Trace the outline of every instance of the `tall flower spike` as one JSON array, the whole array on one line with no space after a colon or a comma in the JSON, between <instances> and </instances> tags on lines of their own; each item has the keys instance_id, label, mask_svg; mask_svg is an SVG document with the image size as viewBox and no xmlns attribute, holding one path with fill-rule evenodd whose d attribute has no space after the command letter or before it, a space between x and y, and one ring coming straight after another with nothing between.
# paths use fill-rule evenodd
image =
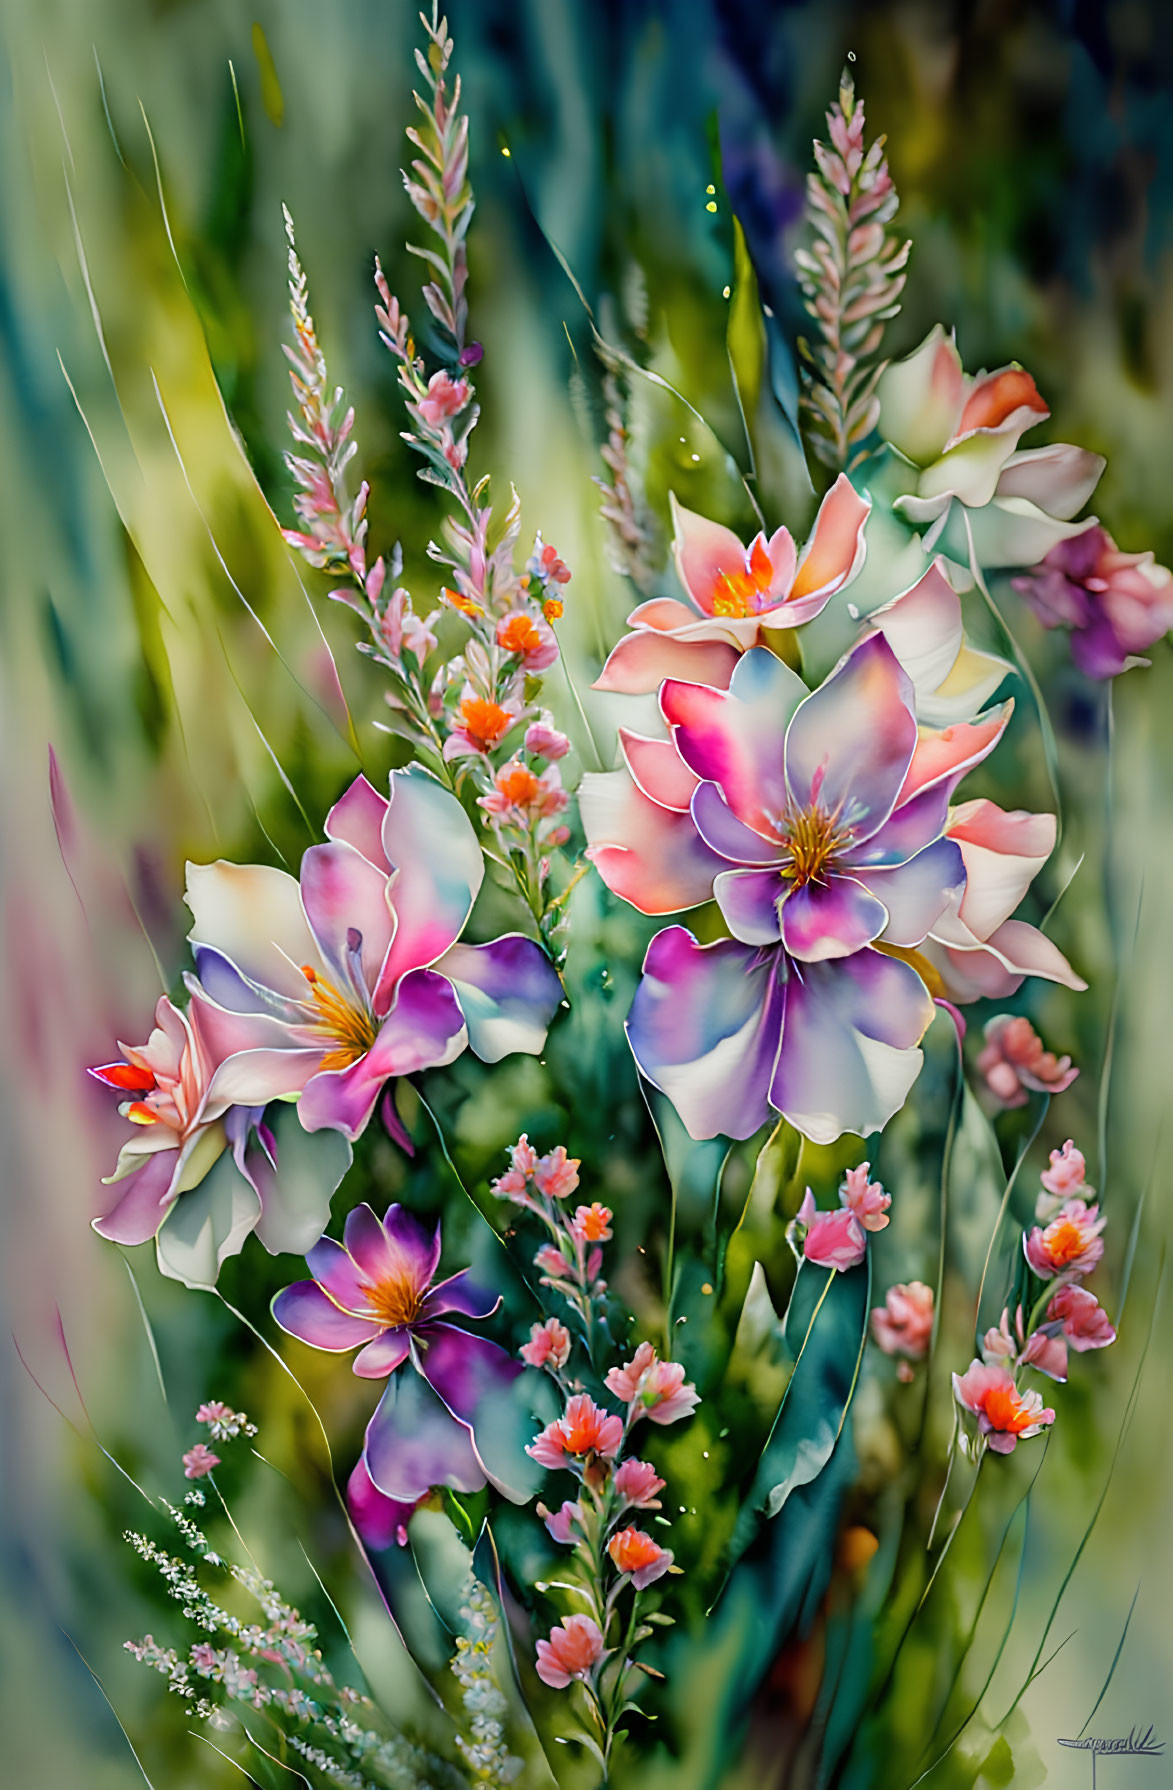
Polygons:
<instances>
[{"instance_id":1,"label":"tall flower spike","mask_svg":"<svg viewBox=\"0 0 1173 1790\"><path fill-rule=\"evenodd\" d=\"M815 169L808 175L805 214L812 238L811 246L795 252L795 262L804 304L815 326L812 338L798 343L804 359L802 404L809 447L819 460L836 471L846 471L862 457L858 450L879 416L875 388L884 363L876 360L885 322L897 314L911 242L900 243L889 227L900 203L883 154L883 136L864 151L864 104L856 99L851 76L844 70L837 101L826 114L830 145L814 141Z\"/></svg>"},{"instance_id":2,"label":"tall flower spike","mask_svg":"<svg viewBox=\"0 0 1173 1790\"><path fill-rule=\"evenodd\" d=\"M406 191L415 209L441 241L440 254L409 245L410 251L426 261L436 277L423 287L423 297L441 330L450 338L456 357L465 365L467 308L464 292L467 279L466 235L475 204L468 179L468 118L460 109L460 78L456 76L450 93L445 80L453 49L446 18L440 18L438 4L433 0L432 15L419 14L429 40L426 52L416 50L416 60L429 96L414 95L424 123L406 132L418 154L403 177Z\"/></svg>"}]
</instances>

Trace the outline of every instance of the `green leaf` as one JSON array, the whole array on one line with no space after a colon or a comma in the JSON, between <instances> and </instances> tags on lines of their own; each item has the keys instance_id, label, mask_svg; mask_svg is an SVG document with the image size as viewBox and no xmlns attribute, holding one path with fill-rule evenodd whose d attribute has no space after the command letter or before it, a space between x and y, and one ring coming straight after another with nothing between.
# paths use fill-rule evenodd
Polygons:
<instances>
[{"instance_id":1,"label":"green leaf","mask_svg":"<svg viewBox=\"0 0 1173 1790\"><path fill-rule=\"evenodd\" d=\"M158 1264L162 1274L199 1290L213 1287L225 1258L239 1252L247 1235L256 1227L262 1204L255 1190L239 1171L230 1150L224 1150L199 1186L180 1196L162 1224L156 1239Z\"/></svg>"},{"instance_id":2,"label":"green leaf","mask_svg":"<svg viewBox=\"0 0 1173 1790\"><path fill-rule=\"evenodd\" d=\"M255 1230L259 1240L271 1254L304 1254L320 1239L328 1224L332 1197L353 1161L351 1143L338 1131L305 1132L293 1104L280 1103L269 1121L277 1146L277 1167L275 1171L264 1157L259 1168L255 1167L258 1151L250 1150L249 1166L257 1175L262 1198L262 1213Z\"/></svg>"}]
</instances>

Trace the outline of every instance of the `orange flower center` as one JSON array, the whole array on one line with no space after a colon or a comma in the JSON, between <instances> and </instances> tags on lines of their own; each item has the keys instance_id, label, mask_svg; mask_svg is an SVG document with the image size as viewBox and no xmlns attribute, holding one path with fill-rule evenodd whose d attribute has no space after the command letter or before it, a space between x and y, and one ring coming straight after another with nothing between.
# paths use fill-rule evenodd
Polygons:
<instances>
[{"instance_id":1,"label":"orange flower center","mask_svg":"<svg viewBox=\"0 0 1173 1790\"><path fill-rule=\"evenodd\" d=\"M410 1324L418 1318L422 1302L420 1293L414 1281L406 1274L401 1274L364 1287L365 1296L371 1312L380 1322L390 1327L402 1327Z\"/></svg>"},{"instance_id":2,"label":"orange flower center","mask_svg":"<svg viewBox=\"0 0 1173 1790\"><path fill-rule=\"evenodd\" d=\"M464 730L475 745L486 752L501 740L513 724L513 716L493 701L470 697L463 700L460 705L460 715Z\"/></svg>"},{"instance_id":3,"label":"orange flower center","mask_svg":"<svg viewBox=\"0 0 1173 1790\"><path fill-rule=\"evenodd\" d=\"M616 1566L620 1572L634 1572L655 1562L660 1556L660 1547L652 1538L639 1531L632 1529L613 1537L609 1550Z\"/></svg>"},{"instance_id":4,"label":"orange flower center","mask_svg":"<svg viewBox=\"0 0 1173 1790\"><path fill-rule=\"evenodd\" d=\"M983 1402L984 1411L992 1427L997 1431L1018 1434L1031 1425L1031 1415L1024 1408L1018 1393L1012 1387L994 1387L987 1393Z\"/></svg>"},{"instance_id":5,"label":"orange flower center","mask_svg":"<svg viewBox=\"0 0 1173 1790\"><path fill-rule=\"evenodd\" d=\"M787 815L784 825L785 844L791 860L783 869L783 875L799 886L821 880L826 866L849 841L850 831L839 827L837 817L816 805Z\"/></svg>"},{"instance_id":6,"label":"orange flower center","mask_svg":"<svg viewBox=\"0 0 1173 1790\"><path fill-rule=\"evenodd\" d=\"M755 540L747 568L742 570L720 571L715 579L712 605L713 616L739 619L759 612L762 606L759 600L768 590L773 576L773 565L761 541Z\"/></svg>"},{"instance_id":7,"label":"orange flower center","mask_svg":"<svg viewBox=\"0 0 1173 1790\"><path fill-rule=\"evenodd\" d=\"M523 807L535 801L540 793L540 782L533 772L523 765L511 765L502 770L495 779L498 791L512 804Z\"/></svg>"},{"instance_id":8,"label":"orange flower center","mask_svg":"<svg viewBox=\"0 0 1173 1790\"><path fill-rule=\"evenodd\" d=\"M541 645L541 636L533 618L524 614L515 614L506 618L498 625L497 634L498 644L508 653L524 654L538 650Z\"/></svg>"},{"instance_id":9,"label":"orange flower center","mask_svg":"<svg viewBox=\"0 0 1173 1790\"><path fill-rule=\"evenodd\" d=\"M592 1412L586 1412L570 1424L563 1422L563 1445L565 1452L574 1455L585 1455L596 1449L599 1441L600 1427L598 1416Z\"/></svg>"},{"instance_id":10,"label":"orange flower center","mask_svg":"<svg viewBox=\"0 0 1173 1790\"><path fill-rule=\"evenodd\" d=\"M309 1000L316 1014L312 1024L314 1030L330 1041L331 1046L322 1059L321 1070L340 1070L348 1068L371 1048L377 1036L378 1026L369 1010L350 1001L329 981L308 965L302 965L302 973L309 987Z\"/></svg>"},{"instance_id":11,"label":"orange flower center","mask_svg":"<svg viewBox=\"0 0 1173 1790\"><path fill-rule=\"evenodd\" d=\"M1044 1243L1050 1260L1059 1267L1065 1266L1079 1257L1086 1246L1086 1239L1082 1228L1073 1220L1060 1218L1044 1232Z\"/></svg>"}]
</instances>

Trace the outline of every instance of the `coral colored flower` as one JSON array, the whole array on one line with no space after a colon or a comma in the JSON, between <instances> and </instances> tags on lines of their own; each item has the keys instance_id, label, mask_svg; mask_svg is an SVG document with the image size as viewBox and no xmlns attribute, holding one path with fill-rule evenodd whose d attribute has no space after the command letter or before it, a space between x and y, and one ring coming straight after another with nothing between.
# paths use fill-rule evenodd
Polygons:
<instances>
[{"instance_id":1,"label":"coral colored flower","mask_svg":"<svg viewBox=\"0 0 1173 1790\"><path fill-rule=\"evenodd\" d=\"M847 1171L839 1191L840 1203L851 1211L865 1230L875 1232L886 1228L890 1221L887 1215L892 1199L879 1182L869 1182L868 1175L870 1165L867 1161Z\"/></svg>"},{"instance_id":2,"label":"coral colored flower","mask_svg":"<svg viewBox=\"0 0 1173 1790\"><path fill-rule=\"evenodd\" d=\"M567 1466L569 1457L573 1460L613 1460L622 1443L624 1426L620 1417L602 1410L587 1394L577 1394L569 1399L564 1414L546 1427L525 1450L542 1466L552 1469Z\"/></svg>"},{"instance_id":3,"label":"coral colored flower","mask_svg":"<svg viewBox=\"0 0 1173 1790\"><path fill-rule=\"evenodd\" d=\"M610 1240L614 1234L610 1228L613 1215L610 1209L595 1201L589 1206L581 1205L577 1208L571 1224L572 1234L581 1241L602 1242Z\"/></svg>"},{"instance_id":4,"label":"coral colored flower","mask_svg":"<svg viewBox=\"0 0 1173 1790\"><path fill-rule=\"evenodd\" d=\"M476 1492L492 1477L477 1446L473 1419L523 1371L502 1348L454 1324L453 1318L484 1319L498 1308L500 1296L481 1292L468 1282L468 1269L435 1283L441 1248L440 1225L430 1232L398 1203L390 1206L381 1222L368 1204L359 1204L346 1217L343 1244L324 1236L305 1258L314 1278L283 1289L272 1301L273 1316L285 1331L312 1347L332 1352L360 1349L351 1367L359 1377L391 1380L366 1430L362 1461L376 1489L389 1499L414 1504L435 1485ZM408 1390L393 1377L407 1365Z\"/></svg>"},{"instance_id":5,"label":"coral colored flower","mask_svg":"<svg viewBox=\"0 0 1173 1790\"><path fill-rule=\"evenodd\" d=\"M439 643L431 627L440 611L431 612L425 619L420 617L412 610L408 593L399 587L380 609L378 624L380 636L393 660L400 661L404 650L411 651L420 666ZM345 600L350 601L350 593L342 593Z\"/></svg>"},{"instance_id":6,"label":"coral colored flower","mask_svg":"<svg viewBox=\"0 0 1173 1790\"><path fill-rule=\"evenodd\" d=\"M859 571L865 552L863 529L871 505L855 492L846 476L841 474L823 501L810 539L800 558L788 529L780 528L768 539L761 533L746 548L731 530L687 510L671 497L676 567L689 602L660 597L640 605L627 619L631 630L612 651L594 687L630 693L652 692L669 676L726 688L739 654L763 641L763 630L790 630L812 619Z\"/></svg>"},{"instance_id":7,"label":"coral colored flower","mask_svg":"<svg viewBox=\"0 0 1173 1790\"><path fill-rule=\"evenodd\" d=\"M554 1150L539 1159L533 1172L533 1177L541 1192L553 1199L565 1199L578 1188L580 1159L570 1159L564 1146L558 1145Z\"/></svg>"},{"instance_id":8,"label":"coral colored flower","mask_svg":"<svg viewBox=\"0 0 1173 1790\"><path fill-rule=\"evenodd\" d=\"M496 630L496 642L506 654L519 656L527 672L536 673L548 668L557 659L559 651L556 638L547 621L524 610L516 610L498 619Z\"/></svg>"},{"instance_id":9,"label":"coral colored flower","mask_svg":"<svg viewBox=\"0 0 1173 1790\"><path fill-rule=\"evenodd\" d=\"M196 1444L182 1456L185 1478L198 1479L211 1473L221 1462L220 1457L216 1456L203 1442Z\"/></svg>"},{"instance_id":10,"label":"coral colored flower","mask_svg":"<svg viewBox=\"0 0 1173 1790\"><path fill-rule=\"evenodd\" d=\"M633 1358L621 1368L611 1368L605 1378L606 1387L620 1400L633 1408L633 1420L646 1415L654 1424L665 1425L689 1416L700 1400L694 1386L684 1381L684 1368L680 1364L661 1360L650 1343L644 1342L639 1345Z\"/></svg>"},{"instance_id":11,"label":"coral colored flower","mask_svg":"<svg viewBox=\"0 0 1173 1790\"><path fill-rule=\"evenodd\" d=\"M1066 1090L1079 1074L1069 1056L1057 1057L1045 1047L1028 1019L1001 1013L991 1019L984 1028L985 1045L977 1057L976 1066L994 1095L1005 1108L1014 1108L1026 1104L1028 1090L1053 1094Z\"/></svg>"},{"instance_id":12,"label":"coral colored flower","mask_svg":"<svg viewBox=\"0 0 1173 1790\"><path fill-rule=\"evenodd\" d=\"M356 1529L366 1546L380 1550L395 1545L406 1546L408 1539L407 1525L417 1506L415 1501L390 1498L375 1485L361 1456L349 1477L346 1490L347 1504Z\"/></svg>"},{"instance_id":13,"label":"coral colored flower","mask_svg":"<svg viewBox=\"0 0 1173 1790\"><path fill-rule=\"evenodd\" d=\"M552 1688L565 1688L575 1679L586 1681L604 1654L603 1637L596 1623L583 1613L566 1616L562 1624L553 1628L547 1640L538 1640L536 1648L536 1671L543 1682Z\"/></svg>"},{"instance_id":14,"label":"coral colored flower","mask_svg":"<svg viewBox=\"0 0 1173 1790\"><path fill-rule=\"evenodd\" d=\"M874 1308L871 1313L871 1333L876 1343L884 1353L914 1361L924 1359L931 1341L934 1313L934 1294L932 1288L919 1280L906 1283L898 1283L889 1288L882 1307Z\"/></svg>"},{"instance_id":15,"label":"coral colored flower","mask_svg":"<svg viewBox=\"0 0 1173 1790\"><path fill-rule=\"evenodd\" d=\"M570 752L570 739L553 726L551 716L543 712L539 720L529 726L524 737L524 747L526 752L533 756L540 756L552 761L559 760Z\"/></svg>"},{"instance_id":16,"label":"coral colored flower","mask_svg":"<svg viewBox=\"0 0 1173 1790\"><path fill-rule=\"evenodd\" d=\"M460 413L468 403L471 391L468 381L463 379L453 380L445 371L441 370L432 375L428 383L427 394L417 403L416 408L420 417L430 429L438 431L447 420Z\"/></svg>"},{"instance_id":17,"label":"coral colored flower","mask_svg":"<svg viewBox=\"0 0 1173 1790\"><path fill-rule=\"evenodd\" d=\"M964 1408L977 1415L979 1432L994 1451L1004 1454L1013 1452L1019 1439L1029 1439L1054 1422L1054 1410L1044 1407L1040 1395L1033 1391L1019 1392L1013 1374L1007 1367L974 1360L965 1375L952 1375L955 1397Z\"/></svg>"},{"instance_id":18,"label":"coral colored flower","mask_svg":"<svg viewBox=\"0 0 1173 1790\"><path fill-rule=\"evenodd\" d=\"M188 867L188 902L207 1031L224 1057L225 1093L248 1105L299 1095L298 1114L306 1131L333 1128L352 1140L362 1133L387 1079L451 1062L467 1046L491 1063L514 1051L538 1053L563 992L556 971L535 942L514 934L476 947L458 943L484 875L484 859L472 824L455 797L426 772L392 771L388 801L360 775L325 820L328 843L311 847L303 856L299 882L278 869L224 863Z\"/></svg>"},{"instance_id":19,"label":"coral colored flower","mask_svg":"<svg viewBox=\"0 0 1173 1790\"><path fill-rule=\"evenodd\" d=\"M582 1514L578 1501L566 1500L557 1512L549 1512L542 1503L537 1506L538 1513L542 1518L548 1531L553 1539L565 1545L576 1543L579 1537L575 1532L579 1527Z\"/></svg>"},{"instance_id":20,"label":"coral colored flower","mask_svg":"<svg viewBox=\"0 0 1173 1790\"><path fill-rule=\"evenodd\" d=\"M1082 1275L1090 1272L1102 1258L1104 1245L1100 1233L1106 1225L1106 1217L1099 1215L1099 1207L1077 1198L1066 1202L1053 1220L1043 1230L1036 1226L1024 1240L1026 1258L1032 1270L1043 1280L1059 1275Z\"/></svg>"},{"instance_id":21,"label":"coral colored flower","mask_svg":"<svg viewBox=\"0 0 1173 1790\"><path fill-rule=\"evenodd\" d=\"M669 1571L673 1560L672 1551L664 1549L644 1532L631 1526L614 1535L609 1542L607 1550L618 1572L630 1575L636 1590L642 1590Z\"/></svg>"},{"instance_id":22,"label":"coral colored flower","mask_svg":"<svg viewBox=\"0 0 1173 1790\"><path fill-rule=\"evenodd\" d=\"M538 558L541 575L549 581L564 585L571 581L571 573L559 556L555 548L547 542L541 548Z\"/></svg>"},{"instance_id":23,"label":"coral colored flower","mask_svg":"<svg viewBox=\"0 0 1173 1790\"><path fill-rule=\"evenodd\" d=\"M478 798L478 805L497 821L526 827L534 820L547 820L563 812L568 805L569 796L562 786L558 767L551 763L540 776L519 760L513 759L494 774L493 789L489 794Z\"/></svg>"},{"instance_id":24,"label":"coral colored flower","mask_svg":"<svg viewBox=\"0 0 1173 1790\"><path fill-rule=\"evenodd\" d=\"M1023 1322L1021 1306L1016 1313L1018 1337L1011 1333L1008 1309L1004 1309L998 1326L989 1328L984 1334L981 1344L981 1354L984 1362L1005 1364L1017 1361L1022 1339Z\"/></svg>"},{"instance_id":25,"label":"coral colored flower","mask_svg":"<svg viewBox=\"0 0 1173 1790\"><path fill-rule=\"evenodd\" d=\"M921 1066L919 1042L934 1012L930 994L911 957L965 889L965 868L960 846L943 836L949 796L966 770L992 750L1009 717L1006 709L976 725L927 734L917 726L911 683L882 634L871 635L812 693L774 654L755 648L740 658L727 692L669 679L659 694L671 741L621 734L629 770L584 777L578 796L591 856L607 885L645 913L666 913L716 898L731 937L703 946L681 926L668 927L650 945L626 1029L643 1075L670 1097L692 1137L747 1137L777 1111L817 1143L880 1129L901 1105Z\"/></svg>"},{"instance_id":26,"label":"coral colored flower","mask_svg":"<svg viewBox=\"0 0 1173 1790\"><path fill-rule=\"evenodd\" d=\"M1058 1382L1065 1382L1067 1377L1068 1352L1066 1339L1060 1334L1053 1333L1050 1325L1044 1325L1033 1332L1026 1342L1019 1359L1021 1364L1031 1366Z\"/></svg>"},{"instance_id":27,"label":"coral colored flower","mask_svg":"<svg viewBox=\"0 0 1173 1790\"><path fill-rule=\"evenodd\" d=\"M1049 1194L1061 1199L1073 1197L1086 1189L1086 1162L1084 1156L1075 1146L1072 1139L1067 1139L1061 1149L1050 1152L1048 1169L1042 1171L1040 1178L1043 1186Z\"/></svg>"},{"instance_id":28,"label":"coral colored flower","mask_svg":"<svg viewBox=\"0 0 1173 1790\"><path fill-rule=\"evenodd\" d=\"M944 529L946 552L968 564L971 539L978 563L987 567L1028 565L1085 525L1070 522L1090 497L1106 464L1101 457L1064 443L1022 452L1017 446L1021 435L1050 414L1030 375L1017 365L972 377L965 375L955 343L937 325L913 355L889 365L878 384L880 434L908 468L908 485L893 507L914 527L925 532L935 523L934 537ZM965 520L950 513L955 504L962 507Z\"/></svg>"},{"instance_id":29,"label":"coral colored flower","mask_svg":"<svg viewBox=\"0 0 1173 1790\"><path fill-rule=\"evenodd\" d=\"M802 1238L802 1252L805 1259L817 1265L842 1271L849 1270L863 1261L866 1254L866 1231L850 1205L824 1212L817 1210L812 1190L808 1186L796 1220L797 1228L804 1231Z\"/></svg>"},{"instance_id":30,"label":"coral colored flower","mask_svg":"<svg viewBox=\"0 0 1173 1790\"><path fill-rule=\"evenodd\" d=\"M442 597L448 605L467 617L476 617L484 614L483 605L469 594L443 586Z\"/></svg>"},{"instance_id":31,"label":"coral colored flower","mask_svg":"<svg viewBox=\"0 0 1173 1790\"><path fill-rule=\"evenodd\" d=\"M532 1367L556 1370L565 1366L569 1358L571 1347L570 1333L556 1318L551 1317L532 1326L530 1341L520 1347L519 1354Z\"/></svg>"},{"instance_id":32,"label":"coral colored flower","mask_svg":"<svg viewBox=\"0 0 1173 1790\"><path fill-rule=\"evenodd\" d=\"M1054 816L1020 811L1005 811L984 798L950 808L945 835L959 847L965 870L964 888L932 925L929 937L920 949L940 978L940 992L955 1004L982 998L1001 1000L1014 993L1029 974L1078 990L1086 988L1057 947L1037 928L1011 917L1054 848L1056 830Z\"/></svg>"},{"instance_id":33,"label":"coral colored flower","mask_svg":"<svg viewBox=\"0 0 1173 1790\"><path fill-rule=\"evenodd\" d=\"M1116 1340L1116 1330L1093 1294L1085 1288L1069 1283L1059 1288L1048 1304L1046 1315L1046 1323L1061 1323L1063 1335L1073 1349L1079 1352L1107 1347Z\"/></svg>"},{"instance_id":34,"label":"coral colored flower","mask_svg":"<svg viewBox=\"0 0 1173 1790\"><path fill-rule=\"evenodd\" d=\"M557 1279L569 1278L574 1272L572 1266L563 1253L553 1245L545 1245L536 1252L534 1261L544 1274Z\"/></svg>"},{"instance_id":35,"label":"coral colored flower","mask_svg":"<svg viewBox=\"0 0 1173 1790\"><path fill-rule=\"evenodd\" d=\"M1077 666L1089 676L1102 680L1149 661L1141 656L1173 627L1173 572L1155 563L1153 553L1122 553L1102 526L1094 525L1059 543L1029 573L1012 581L1045 628L1067 627L1071 632L1071 654Z\"/></svg>"},{"instance_id":36,"label":"coral colored flower","mask_svg":"<svg viewBox=\"0 0 1173 1790\"><path fill-rule=\"evenodd\" d=\"M613 1491L624 1505L642 1509L660 1509L661 1503L657 1494L664 1489L665 1481L659 1477L650 1463L633 1458L622 1461L614 1473Z\"/></svg>"},{"instance_id":37,"label":"coral colored flower","mask_svg":"<svg viewBox=\"0 0 1173 1790\"><path fill-rule=\"evenodd\" d=\"M459 702L456 721L444 745L443 754L446 761L465 756L486 755L497 747L517 722L518 710L513 705L504 705L467 693Z\"/></svg>"},{"instance_id":38,"label":"coral colored flower","mask_svg":"<svg viewBox=\"0 0 1173 1790\"><path fill-rule=\"evenodd\" d=\"M208 1401L201 1404L196 1410L196 1421L212 1425L221 1425L227 1421L232 1421L236 1416L231 1407L221 1401Z\"/></svg>"}]
</instances>

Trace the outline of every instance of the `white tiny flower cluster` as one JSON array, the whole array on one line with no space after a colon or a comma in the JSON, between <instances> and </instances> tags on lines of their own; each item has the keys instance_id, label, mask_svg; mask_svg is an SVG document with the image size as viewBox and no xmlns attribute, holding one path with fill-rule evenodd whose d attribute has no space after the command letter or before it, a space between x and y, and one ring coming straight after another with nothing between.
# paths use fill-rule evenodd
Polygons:
<instances>
[{"instance_id":1,"label":"white tiny flower cluster","mask_svg":"<svg viewBox=\"0 0 1173 1790\"><path fill-rule=\"evenodd\" d=\"M512 1783L522 1768L524 1761L508 1752L502 1718L508 1705L493 1676L492 1653L498 1630L497 1608L489 1589L472 1575L460 1614L465 1632L458 1636L451 1668L461 1687L462 1702L469 1716L469 1738L458 1734L456 1744L477 1781L493 1790Z\"/></svg>"}]
</instances>

